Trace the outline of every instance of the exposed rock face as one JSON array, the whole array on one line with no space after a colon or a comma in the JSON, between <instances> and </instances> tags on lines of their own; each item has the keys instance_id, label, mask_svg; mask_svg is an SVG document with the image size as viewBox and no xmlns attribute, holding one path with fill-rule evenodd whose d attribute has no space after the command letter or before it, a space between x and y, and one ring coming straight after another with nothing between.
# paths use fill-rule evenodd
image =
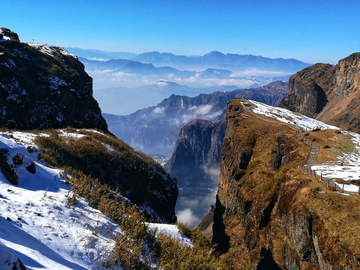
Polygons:
<instances>
[{"instance_id":1,"label":"exposed rock face","mask_svg":"<svg viewBox=\"0 0 360 270\"><path fill-rule=\"evenodd\" d=\"M78 128L97 128L107 132L107 124L102 116L98 104L92 95L92 80L84 70L83 64L79 62L76 56L70 54L62 48L37 44L26 44L20 42L17 34L5 28L1 28L2 39L0 43L0 126L12 129L36 129L59 128L70 126Z\"/></svg>"},{"instance_id":2,"label":"exposed rock face","mask_svg":"<svg viewBox=\"0 0 360 270\"><path fill-rule=\"evenodd\" d=\"M226 129L225 121L224 119L218 122L213 122L197 119L192 121L182 128L181 130L172 156L165 166L165 169L180 180L188 176L190 171L196 174L204 174L204 167L209 168L218 167L220 161L222 144ZM186 167L188 171L184 171Z\"/></svg>"},{"instance_id":3,"label":"exposed rock face","mask_svg":"<svg viewBox=\"0 0 360 270\"><path fill-rule=\"evenodd\" d=\"M278 169L284 165L288 164L292 160L294 160L294 157L292 155L296 153L294 150L299 146L296 142L295 140L290 140L292 139L287 138L287 136L283 134L279 134L276 138L272 152L271 161L270 160L270 165L273 170L277 170Z\"/></svg>"},{"instance_id":4,"label":"exposed rock face","mask_svg":"<svg viewBox=\"0 0 360 270\"><path fill-rule=\"evenodd\" d=\"M355 245L344 244L349 242L352 236L345 236L346 232L340 237L335 235L340 232L339 225L335 225L330 221L340 209L344 210L349 203L345 197L334 192L319 193L319 187L304 174L299 173L298 165L306 157L308 150L297 138L294 131L289 126L268 121L250 112L236 99L228 103L226 122L227 128L222 150L220 180L214 214L213 239L222 253L227 253L233 264L233 269L243 269L244 265L251 269L319 269L357 269L360 265L360 256ZM345 215L358 225L359 218L351 219L355 215L351 210Z\"/></svg>"},{"instance_id":5,"label":"exposed rock face","mask_svg":"<svg viewBox=\"0 0 360 270\"><path fill-rule=\"evenodd\" d=\"M360 94L358 90L360 89L360 53L355 53L339 61L337 65L333 66L328 64L316 64L310 67L306 68L292 76L289 81L288 91L285 98L281 101L280 106L306 115L317 119L356 132L360 132L360 121L358 117L360 110L359 104Z\"/></svg>"},{"instance_id":6,"label":"exposed rock face","mask_svg":"<svg viewBox=\"0 0 360 270\"><path fill-rule=\"evenodd\" d=\"M184 210L187 206L184 201L197 199L199 203L190 209L200 218L204 217L209 210L211 205L210 199L211 195L215 193L219 180L219 165L220 161L222 144L226 129L225 120L213 122L197 119L191 122L181 129L172 157L165 165L165 169L174 177L178 180L179 196L177 207L177 211Z\"/></svg>"},{"instance_id":7,"label":"exposed rock face","mask_svg":"<svg viewBox=\"0 0 360 270\"><path fill-rule=\"evenodd\" d=\"M152 155L158 154L171 156L173 150L181 128L190 121L198 118L211 121L218 121L225 118L227 102L235 98L244 96L248 99L251 99L272 105L278 105L280 101L285 95L287 83L277 81L268 85L254 89L242 89L226 92L215 92L211 94L204 94L194 97L176 95L172 95L155 106L140 110L127 116L122 116L103 114L109 125L109 130L114 134L136 149Z\"/></svg>"}]
</instances>

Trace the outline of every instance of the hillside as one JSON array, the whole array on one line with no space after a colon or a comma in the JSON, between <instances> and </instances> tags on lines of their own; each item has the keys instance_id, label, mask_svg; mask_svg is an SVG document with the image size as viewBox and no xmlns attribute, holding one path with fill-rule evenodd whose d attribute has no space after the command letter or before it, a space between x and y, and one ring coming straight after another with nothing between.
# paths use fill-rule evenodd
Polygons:
<instances>
[{"instance_id":1,"label":"hillside","mask_svg":"<svg viewBox=\"0 0 360 270\"><path fill-rule=\"evenodd\" d=\"M339 126L345 129L360 133L359 111L360 113L359 104L360 96L359 92L360 82L360 53L354 53L349 56L340 60L335 66L319 63L304 69L293 75L290 79L287 93L285 98L281 101L280 106L306 115L312 117L330 124Z\"/></svg>"},{"instance_id":2,"label":"hillside","mask_svg":"<svg viewBox=\"0 0 360 270\"><path fill-rule=\"evenodd\" d=\"M126 224L136 228L133 222L138 223L142 222L141 216L134 205L136 198L132 201L121 195L120 191L114 192L110 190L108 185L101 184L87 174L80 173L80 168L76 171L68 166L66 168L58 164L54 168L40 158L49 155L40 145L42 140L48 140L53 136L63 138L76 149L77 142L83 140L96 139L103 148L103 157L107 151L114 154L119 151L114 141L110 146L107 136L95 130L58 130L60 131L28 132L1 132L0 136L1 146L0 201L0 264L3 270L9 261L3 262L4 257L8 256L10 261L19 264L13 254L15 254L28 269L122 269L119 264L119 259L112 259L121 234L134 238ZM176 225L169 225L152 223L148 226L189 245L191 241L180 234ZM148 183L160 173L163 182L173 184L172 180L160 169L149 167ZM153 220L157 217L165 219L159 210L152 210L150 205L140 204L138 206L153 215ZM153 190L152 192L157 196L165 198L169 195L169 191ZM111 215L111 211L119 211L111 219L103 214ZM111 209L107 203L115 207L121 206L122 210ZM76 160L72 158L72 167L76 168ZM126 217L130 213L135 220ZM166 201L161 201L165 205L172 202ZM131 149L124 149L123 151L130 153ZM133 159L141 159L141 154L138 158L134 155ZM156 181L161 185L159 178L151 181ZM123 193L128 193L126 189L122 189ZM11 254L5 246L11 249Z\"/></svg>"},{"instance_id":3,"label":"hillside","mask_svg":"<svg viewBox=\"0 0 360 270\"><path fill-rule=\"evenodd\" d=\"M107 132L107 124L102 116L98 104L92 95L92 80L84 70L83 64L73 55L59 47L37 44L28 44L20 42L17 34L5 28L0 28L0 126L9 128L26 130L35 129L61 128L71 126L78 128L97 128Z\"/></svg>"},{"instance_id":4,"label":"hillside","mask_svg":"<svg viewBox=\"0 0 360 270\"><path fill-rule=\"evenodd\" d=\"M287 84L283 82L278 81L259 88L249 89L242 89L226 92L215 92L211 94L202 94L192 98L186 96L172 95L155 106L140 110L127 116L120 116L107 114L103 114L109 126L109 130L115 135L123 140L137 150L153 155L160 154L170 156L172 153L181 128L194 119L200 119L212 121L217 121L226 117L226 103L236 97L246 96L244 98L257 100L272 105L278 105L285 94Z\"/></svg>"},{"instance_id":5,"label":"hillside","mask_svg":"<svg viewBox=\"0 0 360 270\"><path fill-rule=\"evenodd\" d=\"M290 269L357 269L360 265L360 251L357 244L359 240L357 232L360 228L359 198L356 191L359 190L359 135L338 129L300 114L252 101L244 101L236 98L228 104L226 123L227 129L222 150L220 181L214 214L213 241L219 245L219 250L232 260L234 269ZM311 175L305 173L300 169L304 167L305 172L310 171ZM334 181L327 188L328 180Z\"/></svg>"}]
</instances>

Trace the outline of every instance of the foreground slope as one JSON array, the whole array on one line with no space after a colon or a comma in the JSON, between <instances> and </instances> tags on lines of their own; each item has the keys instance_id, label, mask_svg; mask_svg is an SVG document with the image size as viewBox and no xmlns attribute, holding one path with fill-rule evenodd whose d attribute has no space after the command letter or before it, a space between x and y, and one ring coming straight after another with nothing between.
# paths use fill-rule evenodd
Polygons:
<instances>
[{"instance_id":1,"label":"foreground slope","mask_svg":"<svg viewBox=\"0 0 360 270\"><path fill-rule=\"evenodd\" d=\"M96 196L102 196L101 191L107 199L113 197L125 202L127 207L132 208L129 199L120 195L106 191L103 186L92 199L87 201L78 195L79 191L78 185L71 186L77 176L67 174L65 170L51 167L40 159L43 152L33 142L51 138L51 131L46 133L2 132L0 136L1 156L2 160L0 178L0 241L9 248L22 262L29 269L103 269L107 268L116 269L121 269L119 262L110 264L116 245L118 235L126 233L118 223L105 216L102 212L93 208L95 204L94 200ZM73 130L72 132L61 130L56 135L67 140L68 144L96 134L98 141L104 135L94 130ZM157 228L160 232L182 240L176 225L151 224L151 228ZM21 265L3 246L0 250L1 256L8 256L17 266ZM162 217L162 213L151 210L148 204L145 210L158 217ZM157 195L166 197L165 191L157 190ZM113 152L117 151L104 143L104 148ZM154 167L152 174L156 175ZM0 260L0 264L7 263ZM85 177L82 181L88 181ZM96 190L95 185L91 189ZM116 201L111 202L114 206Z\"/></svg>"},{"instance_id":2,"label":"foreground slope","mask_svg":"<svg viewBox=\"0 0 360 270\"><path fill-rule=\"evenodd\" d=\"M334 162L345 169L351 165L354 170L351 185L359 185L357 171L360 166L358 158L358 134L339 131L337 127L331 126L299 114L252 101L244 101L236 99L229 103L226 118L227 128L222 151L220 182L214 215L213 241L218 243L220 252L227 253L233 263L234 269L252 268L263 269L332 269L357 269L360 265L360 251L357 244L360 240L357 232L360 228L359 196L335 191L317 178L303 173L299 167L308 155L310 147L301 140L299 133L320 147L315 163L328 165L318 170L339 183L349 184L329 170ZM306 128L308 132L298 132ZM313 169L318 165L314 164Z\"/></svg>"},{"instance_id":3,"label":"foreground slope","mask_svg":"<svg viewBox=\"0 0 360 270\"><path fill-rule=\"evenodd\" d=\"M73 55L59 47L37 44L28 44L20 42L17 34L5 28L0 28L0 126L23 130L36 129L60 128L70 126L81 128L97 128L107 132L107 125L102 115L98 104L92 95L92 78L87 75L81 62Z\"/></svg>"},{"instance_id":4,"label":"foreground slope","mask_svg":"<svg viewBox=\"0 0 360 270\"><path fill-rule=\"evenodd\" d=\"M359 115L360 111L359 103L360 97L360 53L354 53L340 60L335 66L319 63L304 69L293 75L290 79L287 93L285 98L281 101L280 106L306 115L312 117L330 124L339 126L345 129L356 132L360 131Z\"/></svg>"}]
</instances>

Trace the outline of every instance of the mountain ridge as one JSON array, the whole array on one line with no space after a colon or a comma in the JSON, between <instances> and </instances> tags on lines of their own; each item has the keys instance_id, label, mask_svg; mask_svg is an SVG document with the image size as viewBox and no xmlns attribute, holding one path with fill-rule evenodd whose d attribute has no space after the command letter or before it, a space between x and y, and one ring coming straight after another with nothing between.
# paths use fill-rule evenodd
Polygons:
<instances>
[{"instance_id":1,"label":"mountain ridge","mask_svg":"<svg viewBox=\"0 0 360 270\"><path fill-rule=\"evenodd\" d=\"M360 122L358 117L360 110L358 103L360 99L359 88L360 90L360 53L354 53L338 61L335 66L319 63L304 69L295 74L290 78L288 90L285 98L281 101L280 106L294 111L299 112L330 124L339 126L352 131L360 132Z\"/></svg>"},{"instance_id":2,"label":"mountain ridge","mask_svg":"<svg viewBox=\"0 0 360 270\"><path fill-rule=\"evenodd\" d=\"M156 51L154 52L149 52L141 54L132 59L137 61L159 65L166 64L170 64L182 66L190 65L197 66L205 66L215 68L233 67L239 70L251 67L256 68L270 70L284 70L293 72L310 65L295 59L287 59L279 58L273 59L260 56L232 54L229 53L225 54L215 51L196 57L189 57L181 55L175 55L171 53L160 53Z\"/></svg>"},{"instance_id":3,"label":"mountain ridge","mask_svg":"<svg viewBox=\"0 0 360 270\"><path fill-rule=\"evenodd\" d=\"M102 116L99 105L92 95L92 78L88 76L84 69L84 65L78 61L77 57L69 53L60 47L29 43L21 43L16 34L5 28L1 28L3 40L0 44L0 116L0 126L19 129L33 129L60 128L68 126L94 128L98 128L104 131L108 131L106 122Z\"/></svg>"}]
</instances>

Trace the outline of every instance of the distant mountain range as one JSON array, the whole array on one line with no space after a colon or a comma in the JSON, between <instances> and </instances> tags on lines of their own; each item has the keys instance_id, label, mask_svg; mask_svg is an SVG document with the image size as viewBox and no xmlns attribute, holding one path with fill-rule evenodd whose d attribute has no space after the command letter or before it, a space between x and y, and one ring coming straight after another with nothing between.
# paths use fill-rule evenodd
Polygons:
<instances>
[{"instance_id":1,"label":"distant mountain range","mask_svg":"<svg viewBox=\"0 0 360 270\"><path fill-rule=\"evenodd\" d=\"M125 53L112 53L93 50L85 50L69 48L70 52L77 54L81 62L85 65L85 69L94 80L94 95L99 102L103 112L119 115L129 114L157 103L172 94L192 96L215 91L228 91L237 89L256 88L278 80L287 81L292 74L310 65L294 59L272 59L260 56L232 54L225 54L218 52L213 52L200 56L183 56L170 53L149 52L136 55ZM119 55L128 59L118 59Z\"/></svg>"},{"instance_id":2,"label":"distant mountain range","mask_svg":"<svg viewBox=\"0 0 360 270\"><path fill-rule=\"evenodd\" d=\"M285 95L287 87L287 83L279 81L267 85L263 87L248 89L242 89L226 92L216 92L209 94L202 94L192 98L187 96L173 95L159 103L158 105L146 108L126 116L114 115L103 113L111 132L124 141L136 149L152 155L160 154L168 156L172 154L180 129L192 120L197 119L201 119L213 121L217 121L225 118L227 102L237 97L243 97L259 101L272 105L278 105Z\"/></svg>"},{"instance_id":3,"label":"distant mountain range","mask_svg":"<svg viewBox=\"0 0 360 270\"><path fill-rule=\"evenodd\" d=\"M113 114L117 115L121 114L123 115L130 114L136 111L156 104L173 94L191 97L201 94L209 94L215 92L225 92L232 91L238 88L234 85L228 86L215 86L200 88L190 87L172 82L161 80L153 84L141 86L133 88L123 87L113 87L94 91L94 98L98 101L103 113ZM254 78L252 88L256 88L265 83Z\"/></svg>"},{"instance_id":4,"label":"distant mountain range","mask_svg":"<svg viewBox=\"0 0 360 270\"><path fill-rule=\"evenodd\" d=\"M236 71L251 68L255 68L265 70L278 70L290 72L294 72L309 66L309 64L293 59L285 59L281 58L273 59L260 56L232 54L224 54L215 50L202 56L196 57L181 56L170 53L161 53L154 51L156 52L149 52L140 54L132 59L144 63L151 63L155 65L167 65L183 67L189 66L227 69L231 69Z\"/></svg>"},{"instance_id":5,"label":"distant mountain range","mask_svg":"<svg viewBox=\"0 0 360 270\"><path fill-rule=\"evenodd\" d=\"M287 59L279 58L273 59L261 56L232 54L229 53L225 54L217 51L213 51L202 56L193 56L175 55L171 53L161 53L156 51L137 54L125 52L110 52L95 50L87 50L76 48L65 48L70 52L81 57L87 58L108 59L126 59L143 63L150 63L156 66L164 66L175 67L210 68L231 69L235 71L253 68L264 70L273 70L291 72L295 72L309 66L310 64L294 59Z\"/></svg>"},{"instance_id":6,"label":"distant mountain range","mask_svg":"<svg viewBox=\"0 0 360 270\"><path fill-rule=\"evenodd\" d=\"M68 47L67 46L66 50L75 55L91 59L91 58L96 59L131 59L137 56L138 55L134 53L124 52L111 52L99 50L88 49L84 49Z\"/></svg>"}]
</instances>

